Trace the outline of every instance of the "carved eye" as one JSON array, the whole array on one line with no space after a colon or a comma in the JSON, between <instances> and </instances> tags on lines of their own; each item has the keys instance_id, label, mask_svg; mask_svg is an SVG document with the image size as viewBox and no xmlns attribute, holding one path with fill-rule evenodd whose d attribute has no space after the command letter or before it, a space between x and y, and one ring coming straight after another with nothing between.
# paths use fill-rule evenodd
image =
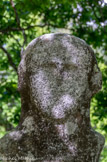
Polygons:
<instances>
[{"instance_id":1,"label":"carved eye","mask_svg":"<svg viewBox=\"0 0 107 162\"><path fill-rule=\"evenodd\" d=\"M57 68L57 65L55 63L51 62L47 63L42 64L42 67L55 68Z\"/></svg>"},{"instance_id":2,"label":"carved eye","mask_svg":"<svg viewBox=\"0 0 107 162\"><path fill-rule=\"evenodd\" d=\"M73 64L64 64L64 69L67 70L76 70L77 68L77 66Z\"/></svg>"}]
</instances>

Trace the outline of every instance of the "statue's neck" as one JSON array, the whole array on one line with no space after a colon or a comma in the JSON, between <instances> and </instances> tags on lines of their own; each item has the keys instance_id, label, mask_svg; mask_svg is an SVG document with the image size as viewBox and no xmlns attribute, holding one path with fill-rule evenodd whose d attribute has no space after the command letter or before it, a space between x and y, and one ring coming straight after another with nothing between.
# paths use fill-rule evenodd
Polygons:
<instances>
[{"instance_id":1,"label":"statue's neck","mask_svg":"<svg viewBox=\"0 0 107 162\"><path fill-rule=\"evenodd\" d=\"M43 114L39 111L41 110L35 111L38 109L34 106L29 106L31 105L25 102L22 102L22 108L21 119L25 119L24 120L20 122L23 123L26 118L26 117L31 116L33 119L35 123L36 126L40 128L41 126L41 129L40 130L44 132L42 133L45 133L45 129L46 127L46 131L50 134L52 133L53 135L54 130L56 131L57 135L58 135L62 138L68 137L73 134L77 133L77 130L79 130L86 125L85 124L85 123L89 123L90 126L90 115L89 104L87 104L88 108L86 107L84 107L80 108L80 111L77 110L75 113L74 115L74 113L68 116L64 122L57 123L59 122L56 121L55 123L54 120L48 119L48 117L44 117L42 116ZM84 112L82 111L83 109L84 111Z\"/></svg>"}]
</instances>

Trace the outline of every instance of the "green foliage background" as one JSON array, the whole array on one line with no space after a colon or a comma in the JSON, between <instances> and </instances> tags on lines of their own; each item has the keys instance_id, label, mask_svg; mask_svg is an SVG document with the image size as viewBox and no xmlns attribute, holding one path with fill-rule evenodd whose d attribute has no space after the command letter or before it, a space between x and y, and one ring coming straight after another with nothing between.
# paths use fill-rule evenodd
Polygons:
<instances>
[{"instance_id":1,"label":"green foliage background","mask_svg":"<svg viewBox=\"0 0 107 162\"><path fill-rule=\"evenodd\" d=\"M1 0L0 3L0 138L7 132L16 127L19 121L21 108L20 100L20 96L17 87L17 82L18 78L17 73L17 68L21 58L21 54L29 42L36 37L46 33L55 32L66 32L79 37L83 39L94 49L100 69L102 72L103 83L102 90L97 94L93 98L91 104L91 122L94 129L103 134L107 139L107 4L102 0L95 0L97 1L89 0L29 0ZM107 141L101 156L101 161L106 162L107 160Z\"/></svg>"}]
</instances>

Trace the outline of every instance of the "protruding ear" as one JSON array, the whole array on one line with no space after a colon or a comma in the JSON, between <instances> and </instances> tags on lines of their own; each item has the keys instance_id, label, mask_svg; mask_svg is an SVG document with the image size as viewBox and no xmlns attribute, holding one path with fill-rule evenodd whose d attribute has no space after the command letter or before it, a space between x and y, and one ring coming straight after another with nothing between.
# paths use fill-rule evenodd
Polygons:
<instances>
[{"instance_id":1,"label":"protruding ear","mask_svg":"<svg viewBox=\"0 0 107 162\"><path fill-rule=\"evenodd\" d=\"M94 65L93 74L91 79L92 87L92 93L93 95L97 93L102 87L102 75L97 65L97 64Z\"/></svg>"}]
</instances>

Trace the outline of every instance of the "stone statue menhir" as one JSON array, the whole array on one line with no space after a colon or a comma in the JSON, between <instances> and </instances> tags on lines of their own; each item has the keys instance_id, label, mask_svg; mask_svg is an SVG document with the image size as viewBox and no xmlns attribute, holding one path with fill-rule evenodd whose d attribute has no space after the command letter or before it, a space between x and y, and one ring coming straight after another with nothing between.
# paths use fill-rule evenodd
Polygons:
<instances>
[{"instance_id":1,"label":"stone statue menhir","mask_svg":"<svg viewBox=\"0 0 107 162\"><path fill-rule=\"evenodd\" d=\"M54 34L46 34L35 39L28 45L25 51L21 61L18 69L19 79L19 89L21 96L21 101L22 105L20 121L18 127L10 133L5 135L0 141L0 156L2 160L12 161L12 160L20 162L24 161L49 162L98 162L100 154L104 144L104 137L100 134L96 132L91 128L90 119L90 101L93 95L97 93L101 88L101 81L102 83L101 73L97 65L93 50L82 40L74 36L68 34L60 33Z\"/></svg>"}]
</instances>

